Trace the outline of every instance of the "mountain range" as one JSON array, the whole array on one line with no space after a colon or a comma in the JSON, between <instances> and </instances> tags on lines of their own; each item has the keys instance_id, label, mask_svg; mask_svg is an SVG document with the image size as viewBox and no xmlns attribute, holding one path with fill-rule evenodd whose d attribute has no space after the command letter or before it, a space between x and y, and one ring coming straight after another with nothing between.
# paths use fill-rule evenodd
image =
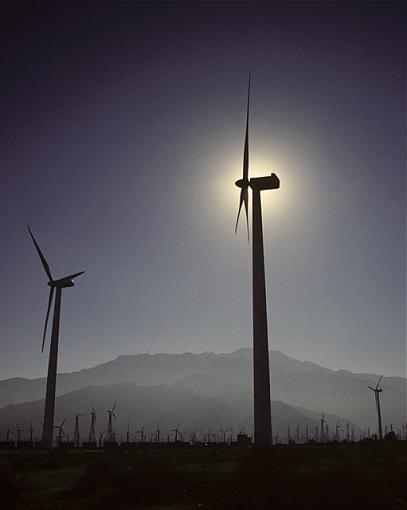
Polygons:
<instances>
[{"instance_id":1,"label":"mountain range","mask_svg":"<svg viewBox=\"0 0 407 510\"><path fill-rule=\"evenodd\" d=\"M124 435L129 424L133 432L143 426L151 432L159 426L162 431L168 431L180 423L182 430L190 432L194 430L243 428L251 434L252 426L252 350L248 348L225 354L203 353L125 355L88 369L57 375L56 425L66 419L66 432L71 433L74 413L89 414L92 405L98 413L98 427L102 433L106 428L107 411L117 399L118 433ZM271 382L273 401L273 431L285 438L289 426L294 437L297 426L304 432L306 424L313 434L323 412L332 431L339 423L343 434L349 419L357 434L368 427L374 432L377 426L374 394L366 387L376 385L379 374L357 374L343 370L331 370L307 361L300 361L276 351L270 351ZM33 421L39 428L42 417L46 378L33 379L13 378L0 381L0 429L19 423L23 428ZM381 398L383 423L398 429L406 420L406 379L399 377L383 377ZM86 429L88 419L84 415L81 420Z\"/></svg>"}]
</instances>

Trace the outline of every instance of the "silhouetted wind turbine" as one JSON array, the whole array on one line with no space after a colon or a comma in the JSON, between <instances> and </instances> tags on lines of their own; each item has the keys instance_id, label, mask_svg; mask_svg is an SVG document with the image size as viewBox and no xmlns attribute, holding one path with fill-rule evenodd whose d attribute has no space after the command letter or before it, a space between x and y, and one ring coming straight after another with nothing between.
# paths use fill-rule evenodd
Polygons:
<instances>
[{"instance_id":1,"label":"silhouetted wind turbine","mask_svg":"<svg viewBox=\"0 0 407 510\"><path fill-rule=\"evenodd\" d=\"M106 442L111 442L111 443L115 442L115 433L114 431L112 418L112 416L117 424L117 419L115 414L114 411L116 407L117 401L116 401L111 409L107 410L108 416L108 422L106 438Z\"/></svg>"},{"instance_id":2,"label":"silhouetted wind turbine","mask_svg":"<svg viewBox=\"0 0 407 510\"><path fill-rule=\"evenodd\" d=\"M178 435L180 434L179 430L180 424L178 423L176 428L171 430L171 431L175 433L174 436L174 442L178 442Z\"/></svg>"},{"instance_id":3,"label":"silhouetted wind turbine","mask_svg":"<svg viewBox=\"0 0 407 510\"><path fill-rule=\"evenodd\" d=\"M62 443L62 438L65 434L63 427L65 423L66 419L65 418L61 424L54 427L54 428L58 429L58 434L57 439L58 443L58 447L60 447Z\"/></svg>"},{"instance_id":4,"label":"silhouetted wind turbine","mask_svg":"<svg viewBox=\"0 0 407 510\"><path fill-rule=\"evenodd\" d=\"M267 314L264 262L264 254L262 224L261 201L261 190L278 189L280 185L278 177L273 173L269 176L249 179L249 114L250 92L250 74L249 77L247 108L243 163L243 178L234 183L241 189L239 207L235 229L236 234L241 208L244 203L248 234L249 237L248 208L249 197L248 192L249 185L252 189L252 269L253 279L252 283L253 303L253 349L254 371L254 441L257 446L271 446L272 438L270 384Z\"/></svg>"},{"instance_id":5,"label":"silhouetted wind turbine","mask_svg":"<svg viewBox=\"0 0 407 510\"><path fill-rule=\"evenodd\" d=\"M30 437L29 435L29 440L32 445L33 441L33 432L34 430L32 426L32 422L31 420L30 425L27 431L28 433L29 431Z\"/></svg>"},{"instance_id":6,"label":"silhouetted wind turbine","mask_svg":"<svg viewBox=\"0 0 407 510\"><path fill-rule=\"evenodd\" d=\"M381 410L380 405L380 399L379 395L382 390L379 386L383 376L381 376L375 388L368 386L368 388L372 390L374 392L377 412L378 418L378 426L379 440L383 439L382 426Z\"/></svg>"},{"instance_id":7,"label":"silhouetted wind turbine","mask_svg":"<svg viewBox=\"0 0 407 510\"><path fill-rule=\"evenodd\" d=\"M136 431L136 434L140 434L140 442L143 443L144 443L145 438L144 431L144 426L142 426L140 430Z\"/></svg>"},{"instance_id":8,"label":"silhouetted wind turbine","mask_svg":"<svg viewBox=\"0 0 407 510\"><path fill-rule=\"evenodd\" d=\"M324 413L322 413L322 418L320 419L321 429L321 435L320 439L322 443L325 442L325 426L324 428L325 420Z\"/></svg>"},{"instance_id":9,"label":"silhouetted wind turbine","mask_svg":"<svg viewBox=\"0 0 407 510\"><path fill-rule=\"evenodd\" d=\"M24 430L19 428L18 424L16 424L16 445L18 446L20 442L21 434L21 432Z\"/></svg>"},{"instance_id":10,"label":"silhouetted wind turbine","mask_svg":"<svg viewBox=\"0 0 407 510\"><path fill-rule=\"evenodd\" d=\"M75 424L73 438L73 445L75 448L79 448L80 446L80 441L79 422L79 417L83 415L81 414L76 413L75 418Z\"/></svg>"},{"instance_id":11,"label":"silhouetted wind turbine","mask_svg":"<svg viewBox=\"0 0 407 510\"><path fill-rule=\"evenodd\" d=\"M96 428L95 430L96 424L96 413L92 405L91 410L91 418L89 432L88 439L88 443L91 444L96 444Z\"/></svg>"},{"instance_id":12,"label":"silhouetted wind turbine","mask_svg":"<svg viewBox=\"0 0 407 510\"><path fill-rule=\"evenodd\" d=\"M61 299L62 289L74 286L73 279L83 274L84 271L72 274L58 280L53 279L49 266L34 237L29 226L27 226L31 237L48 278L48 284L50 288L48 304L42 342L42 352L43 352L49 316L54 294L54 290L56 287L56 292L52 327L48 369L46 393L45 404L42 443L45 448L51 448L53 440L55 398L59 334L60 319Z\"/></svg>"}]
</instances>

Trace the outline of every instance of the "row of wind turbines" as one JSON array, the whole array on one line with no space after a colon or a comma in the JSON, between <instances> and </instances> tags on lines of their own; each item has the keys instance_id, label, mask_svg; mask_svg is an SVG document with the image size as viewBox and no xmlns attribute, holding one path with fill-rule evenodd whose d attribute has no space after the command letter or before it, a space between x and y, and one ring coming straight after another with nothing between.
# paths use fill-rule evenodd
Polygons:
<instances>
[{"instance_id":1,"label":"row of wind turbines","mask_svg":"<svg viewBox=\"0 0 407 510\"><path fill-rule=\"evenodd\" d=\"M249 186L252 190L252 288L253 334L254 390L254 443L258 446L270 446L272 442L272 431L269 360L267 308L264 261L263 230L262 224L261 191L278 189L280 185L279 178L274 174L249 179L249 120L250 98L250 82L251 78L249 73L246 118L246 123L243 158L243 176L235 183L240 189L240 195L238 213L235 228L236 234L242 207L244 205L247 227L248 238L250 242L248 210L249 204ZM75 286L74 280L85 272L82 271L57 279L53 278L49 265L28 225L28 230L40 259L48 280L49 296L42 341L42 352L44 348L49 317L55 294L50 345L45 403L42 439L43 448L51 448L53 443L55 400L62 289ZM383 391L379 388L380 381L374 389L379 423L379 438L383 437L382 431L379 392ZM109 415L110 422L114 416L113 411Z\"/></svg>"}]
</instances>

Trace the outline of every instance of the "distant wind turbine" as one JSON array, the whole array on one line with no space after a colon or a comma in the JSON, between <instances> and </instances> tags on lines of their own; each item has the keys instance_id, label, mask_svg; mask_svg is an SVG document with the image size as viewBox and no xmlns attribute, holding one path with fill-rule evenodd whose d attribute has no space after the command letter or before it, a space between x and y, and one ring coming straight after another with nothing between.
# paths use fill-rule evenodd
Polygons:
<instances>
[{"instance_id":1,"label":"distant wind turbine","mask_svg":"<svg viewBox=\"0 0 407 510\"><path fill-rule=\"evenodd\" d=\"M44 448L52 448L54 424L55 396L56 387L57 367L61 302L62 289L74 286L73 279L83 274L84 271L72 274L57 280L53 279L49 266L35 239L29 226L27 226L31 237L39 256L44 269L49 280L48 285L50 288L48 304L42 342L42 353L44 349L48 320L53 300L54 293L54 289L56 289L50 348L47 381L42 442Z\"/></svg>"},{"instance_id":2,"label":"distant wind turbine","mask_svg":"<svg viewBox=\"0 0 407 510\"><path fill-rule=\"evenodd\" d=\"M378 419L378 429L379 439L381 440L383 439L382 424L381 412L380 403L380 392L382 392L382 388L379 388L380 384L381 381L383 376L381 376L375 388L368 386L368 388L372 390L374 392L375 396L376 407Z\"/></svg>"},{"instance_id":3,"label":"distant wind turbine","mask_svg":"<svg viewBox=\"0 0 407 510\"><path fill-rule=\"evenodd\" d=\"M117 424L117 419L115 414L114 412L117 404L116 400L112 408L107 410L108 416L108 424L107 429L106 438L105 442L110 443L114 443L115 441L115 435L112 418L115 418L114 419Z\"/></svg>"},{"instance_id":4,"label":"distant wind turbine","mask_svg":"<svg viewBox=\"0 0 407 510\"><path fill-rule=\"evenodd\" d=\"M75 424L73 438L73 445L75 448L79 448L80 446L80 441L79 422L79 417L83 415L81 414L76 413L75 418Z\"/></svg>"},{"instance_id":5,"label":"distant wind turbine","mask_svg":"<svg viewBox=\"0 0 407 510\"><path fill-rule=\"evenodd\" d=\"M93 407L91 407L91 418L89 430L88 441L89 444L96 444L96 413Z\"/></svg>"},{"instance_id":6,"label":"distant wind turbine","mask_svg":"<svg viewBox=\"0 0 407 510\"><path fill-rule=\"evenodd\" d=\"M173 433L174 431L174 441L175 443L178 442L178 435L180 434L179 430L180 424L178 423L176 428L171 430Z\"/></svg>"},{"instance_id":7,"label":"distant wind turbine","mask_svg":"<svg viewBox=\"0 0 407 510\"><path fill-rule=\"evenodd\" d=\"M65 434L63 427L65 423L66 419L65 418L61 424L54 427L54 428L58 429L57 441L57 445L59 448L62 444L62 438Z\"/></svg>"},{"instance_id":8,"label":"distant wind turbine","mask_svg":"<svg viewBox=\"0 0 407 510\"><path fill-rule=\"evenodd\" d=\"M250 73L249 77L243 164L243 178L234 183L241 189L238 212L235 229L236 234L241 208L244 203L248 236L249 238L248 206L249 200L248 187L252 187L252 259L253 333L254 386L254 441L256 446L270 446L272 442L272 433L270 387L268 336L264 259L261 202L260 193L264 190L277 189L281 186L278 177L273 173L269 176L249 179L249 114L250 92Z\"/></svg>"}]
</instances>

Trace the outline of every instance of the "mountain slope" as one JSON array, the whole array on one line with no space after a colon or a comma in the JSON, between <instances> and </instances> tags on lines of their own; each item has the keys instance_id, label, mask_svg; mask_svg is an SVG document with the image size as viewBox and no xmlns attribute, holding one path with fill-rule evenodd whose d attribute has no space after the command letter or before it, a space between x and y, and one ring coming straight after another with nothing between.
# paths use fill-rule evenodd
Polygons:
<instances>
[{"instance_id":1,"label":"mountain slope","mask_svg":"<svg viewBox=\"0 0 407 510\"><path fill-rule=\"evenodd\" d=\"M226 403L241 392L251 398L252 390L252 349L241 349L229 354L200 353L137 355L121 356L114 360L92 368L68 374L58 374L57 394L61 395L91 385L117 384L130 382L140 385L180 385L185 390L191 390L197 395L207 398L216 398ZM334 371L309 362L296 360L276 351L270 351L270 360L272 395L274 401L282 401L294 407L303 407L319 413L335 414L351 420L363 428L367 427L376 428L376 414L374 398L367 385L375 385L378 379L378 375L368 374L355 374L344 370ZM398 377L384 377L382 381L383 392L381 396L384 423L400 427L406 420L406 380ZM0 381L0 407L43 398L45 391L45 379L30 380L18 378Z\"/></svg>"},{"instance_id":2,"label":"mountain slope","mask_svg":"<svg viewBox=\"0 0 407 510\"><path fill-rule=\"evenodd\" d=\"M90 410L92 405L97 413L97 431L105 433L107 426L107 410L117 401L116 413L118 421L116 427L118 436L125 436L129 424L133 434L143 426L147 435L156 430L158 424L163 434L175 428L178 423L186 438L191 431L205 432L209 429L215 433L220 429L229 430L233 426L235 434L240 426L248 432L252 433L252 404L249 394L243 394L240 399L226 402L217 398L201 396L178 385L169 386L163 385L142 387L132 383L123 383L100 386L89 386L63 395L57 398L56 405L55 424L61 424L66 418L65 434L73 436L74 416L76 412L82 415L80 419L82 436L86 437L90 420ZM36 431L35 436L40 435L44 401L38 400L0 409L0 427L4 432L8 426L13 431L17 422L22 430L27 430L31 420ZM304 434L305 426L309 426L310 436L314 434L315 427L319 424L318 420L284 403L273 401L273 421L274 433L285 439L287 433L287 428L291 426L293 438L297 425ZM331 427L338 421L345 422L336 416L331 418Z\"/></svg>"}]
</instances>

